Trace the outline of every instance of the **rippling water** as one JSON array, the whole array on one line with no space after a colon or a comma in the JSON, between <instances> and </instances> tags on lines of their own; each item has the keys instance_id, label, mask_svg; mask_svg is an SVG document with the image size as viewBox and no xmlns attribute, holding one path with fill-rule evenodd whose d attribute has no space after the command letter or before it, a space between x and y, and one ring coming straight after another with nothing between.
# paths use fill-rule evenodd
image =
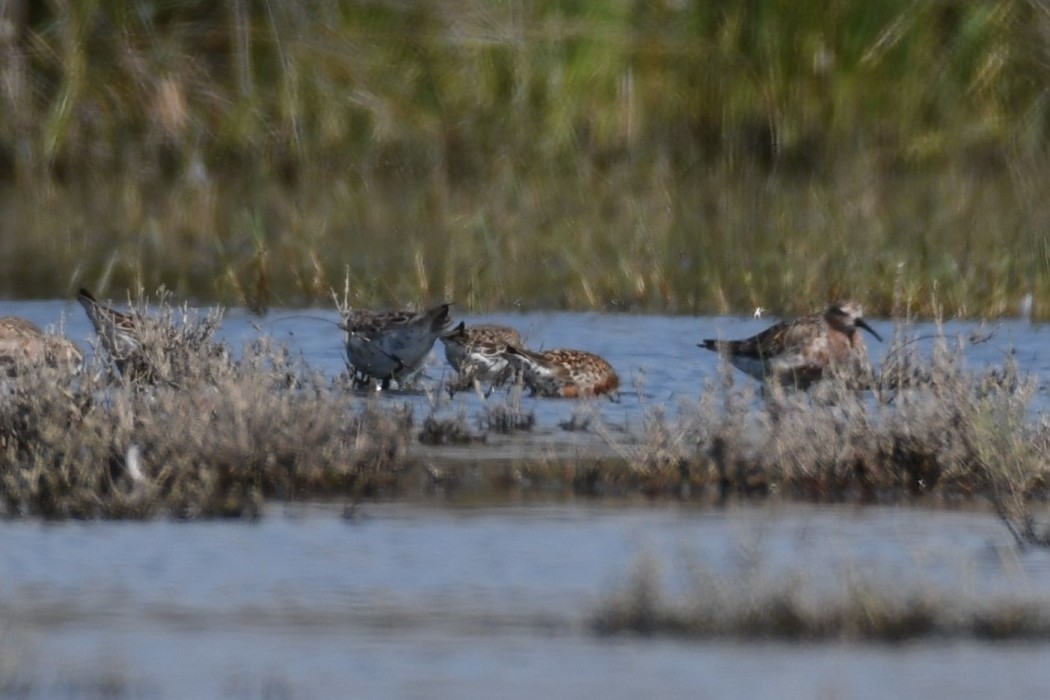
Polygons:
<instances>
[{"instance_id":1,"label":"rippling water","mask_svg":"<svg viewBox=\"0 0 1050 700\"><path fill-rule=\"evenodd\" d=\"M1014 551L1007 533L989 514L900 508L842 508L774 505L717 509L670 505L647 507L571 503L459 508L420 503L365 505L345 519L342 506L274 507L259 523L0 523L0 697L406 697L410 698L691 697L1045 697L1050 685L1047 645L931 641L903 646L708 642L595 638L588 624L603 599L622 588L641 560L656 562L670 591L681 589L690 567L740 576L742 559L757 560L770 575L832 576L850 570L897 581L979 594L1050 595L1050 553ZM532 347L575 346L605 355L620 372L627 390L620 403L593 401L608 422L630 429L657 405L673 412L680 401L696 401L705 381L718 375L718 359L695 346L705 336L745 336L769 325L769 320L537 313L467 316L467 322L501 322L520 328ZM261 321L236 310L228 314L221 333L236 347L264 332L299 350L310 365L334 376L343 370L342 334L332 325L277 313ZM991 340L968 350L973 366L996 365L1012 350L1023 370L1050 377L1043 328L1007 321ZM87 351L93 332L79 308L63 302L1 302L0 314L23 315L44 326L64 321L66 334ZM525 399L548 429L578 409L574 402ZM980 324L952 321L945 332L968 335ZM462 393L452 407L478 408L478 397ZM444 370L436 360L427 372L437 382ZM875 320L872 325L889 338L892 325ZM871 342L873 360L879 360L886 346ZM422 397L392 396L393 401L426 401ZM336 319L328 309L303 312ZM919 326L916 334L933 334L933 326Z\"/></svg>"}]
</instances>

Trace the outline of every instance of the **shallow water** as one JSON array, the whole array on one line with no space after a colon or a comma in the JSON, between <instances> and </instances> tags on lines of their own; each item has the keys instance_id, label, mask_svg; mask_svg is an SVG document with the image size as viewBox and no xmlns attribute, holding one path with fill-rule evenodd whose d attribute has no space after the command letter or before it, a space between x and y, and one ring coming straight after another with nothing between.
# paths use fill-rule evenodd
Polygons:
<instances>
[{"instance_id":1,"label":"shallow water","mask_svg":"<svg viewBox=\"0 0 1050 700\"><path fill-rule=\"evenodd\" d=\"M0 687L32 688L32 697L87 697L114 678L130 697L580 697L925 697L932 692L960 697L1024 696L1050 686L1045 644L981 644L969 641L915 643L902 646L709 642L598 638L590 631L589 620L605 597L621 590L634 567L644 560L660 567L667 590L681 588L689 566L722 575L741 571L742 561L760 562L764 574L825 576L842 570L888 577L896 585L1026 597L1050 592L1050 553L1015 553L1004 530L987 514L900 508L741 507L722 510L568 504L457 509L421 504L365 505L353 519L342 519L340 506L276 507L259 523L0 523L0 621Z\"/></svg>"},{"instance_id":2,"label":"shallow water","mask_svg":"<svg viewBox=\"0 0 1050 700\"><path fill-rule=\"evenodd\" d=\"M0 697L326 698L331 697L757 697L1045 697L1050 687L1049 644L993 644L962 640L889 645L708 642L596 637L588 626L600 603L623 588L635 566L647 561L660 569L664 588L672 594L686 589L690 566L726 576L764 575L803 576L816 582L849 572L889 583L983 596L1031 598L1050 595L1050 553L1015 551L1007 532L990 514L901 508L844 508L773 505L719 509L670 505L655 507L569 503L467 507L415 502L359 506L346 518L343 505L274 507L261 522L46 524L18 521L0 523ZM650 411L697 401L705 381L719 377L718 357L695 346L702 338L747 336L769 325L770 320L551 313L466 316L467 322L500 322L519 327L532 347L575 346L605 355L620 373L626 390L620 403L522 399L536 414L540 433L572 441L557 425L577 412L599 411L604 423L630 434ZM329 324L276 312L264 320L232 309L220 332L236 349L262 332L289 344L313 367L334 377L345 369L341 332ZM1040 376L1037 410L1045 409L1050 365L1043 328L1011 320L991 340L968 349L972 366L998 365L1011 350L1022 369ZM0 302L0 315L22 315L44 326L63 323L65 332L89 355L93 332L79 307L66 302ZM441 410L480 411L479 397L464 392ZM961 321L945 324L948 335L969 335L981 324ZM427 395L393 394L387 400L429 407ZM441 380L443 359L436 353L427 373L434 386ZM887 345L869 341L873 361L879 361ZM874 320L875 328L889 339L892 324ZM912 332L932 336L935 327L920 323ZM336 320L331 309L300 312Z\"/></svg>"},{"instance_id":3,"label":"shallow water","mask_svg":"<svg viewBox=\"0 0 1050 700\"><path fill-rule=\"evenodd\" d=\"M659 410L672 417L685 405L696 405L707 382L720 380L720 358L696 345L707 337L743 338L770 326L776 319L765 318L658 316L619 314L532 312L453 316L457 322L507 324L520 330L528 346L535 349L571 347L592 351L608 359L620 375L622 392L618 403L605 399L578 401L524 398L522 407L535 413L537 421L536 438L566 448L589 440L589 436L569 433L558 427L563 423L584 421L595 413L613 437L636 435L646 417ZM262 319L238 308L227 311L219 335L236 350L262 335L286 344L313 368L333 377L347 371L341 330L319 319L339 320L333 309L277 310ZM1035 374L1040 386L1032 407L1039 412L1050 408L1050 351L1046 350L1049 328L1016 319L992 322L960 320L944 323L943 332L951 343L995 330L989 340L969 346L964 357L972 368L1003 366L1004 359L1012 353L1022 372ZM450 402L439 386L451 376L439 341L433 351L420 386L422 391L390 393L389 401L416 405L416 415L438 414L477 416L485 404L472 392L460 392ZM24 316L44 327L59 326L90 357L95 334L78 303L59 301L1 301L0 314ZM887 342L880 343L865 333L872 362L879 365L887 353L894 330L892 322L875 319L870 322ZM906 329L922 352L928 353L939 330L933 323L915 323ZM733 370L733 381L758 386L753 380ZM505 395L497 391L493 398L498 402Z\"/></svg>"}]
</instances>

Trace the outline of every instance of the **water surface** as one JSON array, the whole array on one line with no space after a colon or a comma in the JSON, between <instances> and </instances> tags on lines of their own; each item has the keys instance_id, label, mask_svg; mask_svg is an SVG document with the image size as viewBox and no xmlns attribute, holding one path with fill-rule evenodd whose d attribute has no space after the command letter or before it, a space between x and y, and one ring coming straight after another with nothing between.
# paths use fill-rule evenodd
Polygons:
<instances>
[{"instance_id":1,"label":"water surface","mask_svg":"<svg viewBox=\"0 0 1050 700\"><path fill-rule=\"evenodd\" d=\"M69 696L70 686L89 687L106 678L120 678L128 695L155 697L324 697L578 697L583 694L613 697L926 697L932 692L962 697L1024 696L1050 686L1046 644L980 644L969 640L915 643L901 646L670 641L595 637L589 623L602 601L623 588L632 570L644 561L661 569L665 590L684 589L690 566L726 576L757 569L770 576L831 576L842 570L940 590L1025 597L1050 593L1050 554L1016 552L996 520L982 513L932 511L913 508L737 507L726 510L589 504L456 508L417 504L363 505L349 521L338 506L276 507L259 523L5 523L0 526L0 621L0 686L30 682L38 697Z\"/></svg>"}]
</instances>

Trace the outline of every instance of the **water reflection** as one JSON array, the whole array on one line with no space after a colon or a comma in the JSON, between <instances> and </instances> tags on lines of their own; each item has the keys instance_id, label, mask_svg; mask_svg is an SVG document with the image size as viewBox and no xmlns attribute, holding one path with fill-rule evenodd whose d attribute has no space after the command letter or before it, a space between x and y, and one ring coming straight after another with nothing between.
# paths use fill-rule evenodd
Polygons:
<instances>
[{"instance_id":1,"label":"water reflection","mask_svg":"<svg viewBox=\"0 0 1050 700\"><path fill-rule=\"evenodd\" d=\"M376 695L482 697L500 694L508 677L518 683L511 697L558 688L556 680L622 698L628 689L680 696L703 686L720 695L740 686L773 698L786 672L808 698L831 680L843 683L850 697L873 697L886 689L878 672L892 659L928 658L928 674L970 677L975 687L986 687L988 674L1009 674L1034 657L1034 649L972 648L956 659L936 643L902 649L814 647L807 653L793 645L688 644L639 640L602 641L591 634L589 622L600 602L622 587L638 561L654 561L669 592L684 589L697 566L712 574L831 577L843 571L877 576L895 586L1027 597L1050 595L1050 554L1035 551L1019 556L996 521L985 514L908 508L738 507L725 510L585 504L460 508L415 504L364 505L359 519L343 520L340 506L278 507L259 523L109 523L44 525L15 521L0 525L4 566L0 572L0 661L19 660L0 681L19 675L45 690L110 669L134 688L153 689L164 697L218 697L234 685L257 697L269 682L294 690L294 697L340 697L350 688ZM929 689L917 667L892 683L899 696L922 697ZM726 668L744 670L756 654L765 660L731 683ZM1025 673L1050 680L1038 663ZM784 668L805 661L811 673Z\"/></svg>"}]
</instances>

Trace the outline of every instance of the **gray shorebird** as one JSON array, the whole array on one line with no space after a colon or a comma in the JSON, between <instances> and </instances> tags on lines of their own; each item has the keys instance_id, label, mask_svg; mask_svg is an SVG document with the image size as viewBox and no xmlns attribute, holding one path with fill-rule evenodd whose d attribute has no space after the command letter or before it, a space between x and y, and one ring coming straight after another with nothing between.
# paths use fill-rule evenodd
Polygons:
<instances>
[{"instance_id":1,"label":"gray shorebird","mask_svg":"<svg viewBox=\"0 0 1050 700\"><path fill-rule=\"evenodd\" d=\"M139 319L133 314L118 311L99 302L88 290L81 288L76 299L81 303L99 338L102 345L113 360L119 371L123 373L128 362L138 354L142 346L142 340L139 327Z\"/></svg>"},{"instance_id":2,"label":"gray shorebird","mask_svg":"<svg viewBox=\"0 0 1050 700\"><path fill-rule=\"evenodd\" d=\"M346 313L340 326L346 334L346 350L349 362L362 384L373 378L380 380L385 390L392 379L400 382L420 369L438 337L447 331L450 323L448 303L421 312L403 311L381 312L354 310Z\"/></svg>"},{"instance_id":3,"label":"gray shorebird","mask_svg":"<svg viewBox=\"0 0 1050 700\"><path fill-rule=\"evenodd\" d=\"M462 322L440 338L444 346L446 359L458 375L457 380L448 385L449 394L486 382L489 386L486 396L497 386L504 384L513 374L513 368L507 356L508 346L522 346L523 342L519 332L511 327L493 324L479 324L468 327Z\"/></svg>"},{"instance_id":4,"label":"gray shorebird","mask_svg":"<svg viewBox=\"0 0 1050 700\"><path fill-rule=\"evenodd\" d=\"M851 301L832 302L821 312L778 323L756 335L742 340L725 340L705 339L699 346L723 355L734 367L757 379L806 388L823 377L826 371L839 368L856 372L865 372L870 367L866 346L858 328L870 333L881 342L882 337L864 321L861 305Z\"/></svg>"},{"instance_id":5,"label":"gray shorebird","mask_svg":"<svg viewBox=\"0 0 1050 700\"><path fill-rule=\"evenodd\" d=\"M507 356L515 369L521 374L524 385L536 396L574 398L609 394L615 397L619 384L619 378L609 363L599 356L585 351L572 349L558 349L541 352L535 352L514 346L507 346Z\"/></svg>"},{"instance_id":6,"label":"gray shorebird","mask_svg":"<svg viewBox=\"0 0 1050 700\"><path fill-rule=\"evenodd\" d=\"M33 323L25 319L17 317L0 317L0 375L15 376L43 367L58 369L71 374L77 374L82 366L82 355L77 347L70 341L62 337L46 333Z\"/></svg>"}]
</instances>

